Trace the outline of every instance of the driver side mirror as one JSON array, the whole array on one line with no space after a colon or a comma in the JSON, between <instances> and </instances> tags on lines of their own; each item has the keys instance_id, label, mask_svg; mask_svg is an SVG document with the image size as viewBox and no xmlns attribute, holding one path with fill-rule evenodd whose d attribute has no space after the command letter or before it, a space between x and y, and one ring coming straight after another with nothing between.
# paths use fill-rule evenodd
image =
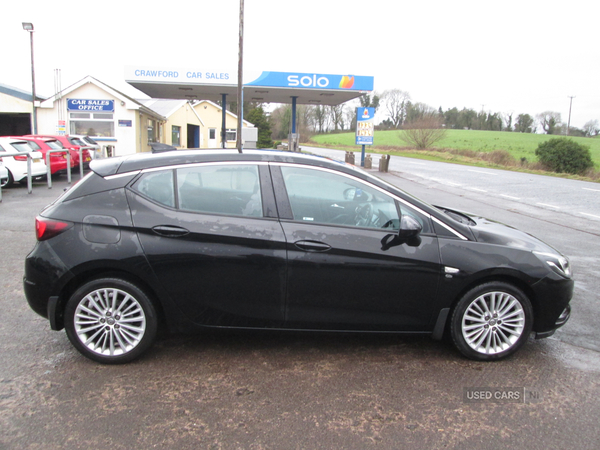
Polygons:
<instances>
[{"instance_id":1,"label":"driver side mirror","mask_svg":"<svg viewBox=\"0 0 600 450\"><path fill-rule=\"evenodd\" d=\"M400 221L400 227L397 234L389 234L384 237L381 242L383 251L386 251L391 248L400 245L405 244L411 247L419 247L421 243L421 239L419 235L422 230L422 226L417 220L409 216L403 215Z\"/></svg>"},{"instance_id":2,"label":"driver side mirror","mask_svg":"<svg viewBox=\"0 0 600 450\"><path fill-rule=\"evenodd\" d=\"M414 238L418 236L422 230L422 226L417 220L412 217L407 215L403 215L400 222L400 228L398 232L398 237L404 240L408 240Z\"/></svg>"}]
</instances>

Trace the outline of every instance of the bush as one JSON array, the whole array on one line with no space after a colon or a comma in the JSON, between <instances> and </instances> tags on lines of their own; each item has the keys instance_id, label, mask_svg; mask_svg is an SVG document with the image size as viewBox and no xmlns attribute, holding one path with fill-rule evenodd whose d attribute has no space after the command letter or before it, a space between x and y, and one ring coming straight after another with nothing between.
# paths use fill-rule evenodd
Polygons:
<instances>
[{"instance_id":1,"label":"bush","mask_svg":"<svg viewBox=\"0 0 600 450\"><path fill-rule=\"evenodd\" d=\"M587 170L593 167L590 150L588 146L581 145L570 139L564 138L553 138L538 145L535 153L541 163L548 169L554 172L561 173L581 174Z\"/></svg>"}]
</instances>

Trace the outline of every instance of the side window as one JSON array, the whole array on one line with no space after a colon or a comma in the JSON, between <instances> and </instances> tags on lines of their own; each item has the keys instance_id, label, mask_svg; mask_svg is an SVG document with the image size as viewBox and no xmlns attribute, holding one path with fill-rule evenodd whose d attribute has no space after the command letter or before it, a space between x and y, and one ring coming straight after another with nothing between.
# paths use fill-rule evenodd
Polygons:
<instances>
[{"instance_id":1,"label":"side window","mask_svg":"<svg viewBox=\"0 0 600 450\"><path fill-rule=\"evenodd\" d=\"M245 165L208 165L177 169L177 186L180 209L197 212L258 217L263 217L259 175L257 166Z\"/></svg>"},{"instance_id":2,"label":"side window","mask_svg":"<svg viewBox=\"0 0 600 450\"><path fill-rule=\"evenodd\" d=\"M144 174L135 184L133 188L143 195L157 202L170 207L174 207L175 205L173 183L173 170L166 170L168 171L152 172Z\"/></svg>"},{"instance_id":3,"label":"side window","mask_svg":"<svg viewBox=\"0 0 600 450\"><path fill-rule=\"evenodd\" d=\"M394 229L399 228L399 218L395 200L389 196L363 183L344 176L310 168L298 168L282 166L281 169L295 221L373 228Z\"/></svg>"}]
</instances>

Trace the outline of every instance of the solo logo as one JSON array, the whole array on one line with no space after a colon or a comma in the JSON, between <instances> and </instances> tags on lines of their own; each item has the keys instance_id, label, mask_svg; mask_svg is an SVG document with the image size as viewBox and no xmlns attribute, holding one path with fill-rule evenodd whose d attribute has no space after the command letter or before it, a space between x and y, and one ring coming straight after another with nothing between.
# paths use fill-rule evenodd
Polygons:
<instances>
[{"instance_id":1,"label":"solo logo","mask_svg":"<svg viewBox=\"0 0 600 450\"><path fill-rule=\"evenodd\" d=\"M318 78L316 74L308 77L308 75L300 77L299 75L290 75L287 77L288 85L293 87L297 86L308 87L319 87L324 88L329 85L329 79L322 76Z\"/></svg>"}]
</instances>

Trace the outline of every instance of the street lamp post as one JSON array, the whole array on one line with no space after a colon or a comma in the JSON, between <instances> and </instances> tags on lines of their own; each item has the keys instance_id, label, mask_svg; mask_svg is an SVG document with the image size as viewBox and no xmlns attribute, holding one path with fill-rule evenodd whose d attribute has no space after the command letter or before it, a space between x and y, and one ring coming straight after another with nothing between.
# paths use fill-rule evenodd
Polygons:
<instances>
[{"instance_id":1,"label":"street lamp post","mask_svg":"<svg viewBox=\"0 0 600 450\"><path fill-rule=\"evenodd\" d=\"M571 117L572 101L574 97L575 99L575 96L568 96L570 99L570 105L569 110L568 123L566 135L568 136L570 131L570 123Z\"/></svg>"},{"instance_id":2,"label":"street lamp post","mask_svg":"<svg viewBox=\"0 0 600 450\"><path fill-rule=\"evenodd\" d=\"M35 83L34 58L33 41L33 37L34 27L32 23L27 22L23 22L22 25L24 30L28 31L30 35L31 57L32 84L32 97L33 119L33 134L37 134L37 114L35 102L36 98Z\"/></svg>"}]
</instances>

